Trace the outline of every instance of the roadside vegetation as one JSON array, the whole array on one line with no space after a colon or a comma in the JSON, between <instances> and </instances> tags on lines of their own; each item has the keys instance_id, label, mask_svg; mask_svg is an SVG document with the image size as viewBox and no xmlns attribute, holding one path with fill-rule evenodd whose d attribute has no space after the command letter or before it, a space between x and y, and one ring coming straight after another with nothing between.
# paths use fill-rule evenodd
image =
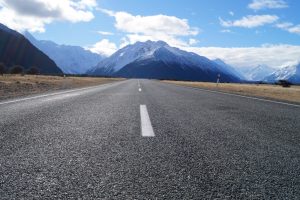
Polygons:
<instances>
[{"instance_id":1,"label":"roadside vegetation","mask_svg":"<svg viewBox=\"0 0 300 200\"><path fill-rule=\"evenodd\" d=\"M270 99L286 101L300 103L300 86L292 85L288 87L283 87L283 85L279 84L280 85L260 84L243 84L225 83L221 83L217 85L216 83L198 82L178 81L164 81L162 82L192 87L194 87L206 89L226 92L243 95L251 96L268 98Z\"/></svg>"},{"instance_id":2,"label":"roadside vegetation","mask_svg":"<svg viewBox=\"0 0 300 200\"><path fill-rule=\"evenodd\" d=\"M24 96L40 93L58 90L77 88L97 85L123 80L118 78L112 78L90 77L83 77L61 76L52 76L36 75L20 74L19 69L13 69L19 73L17 74L7 74L1 73L1 63L0 65L0 100L7 99L15 97ZM37 71L33 68L27 73L37 74Z\"/></svg>"}]
</instances>

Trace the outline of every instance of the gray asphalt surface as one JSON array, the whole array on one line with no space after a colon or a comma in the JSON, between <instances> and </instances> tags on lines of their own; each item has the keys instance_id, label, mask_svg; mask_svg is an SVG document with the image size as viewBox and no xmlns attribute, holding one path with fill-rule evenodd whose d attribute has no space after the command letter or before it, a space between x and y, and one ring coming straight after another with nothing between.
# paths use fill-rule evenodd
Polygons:
<instances>
[{"instance_id":1,"label":"gray asphalt surface","mask_svg":"<svg viewBox=\"0 0 300 200\"><path fill-rule=\"evenodd\" d=\"M125 81L77 91L14 102L0 104L0 199L6 199L300 199L300 107L291 106L220 94L148 80L128 80ZM146 105L156 137L141 137L140 105ZM143 91L139 92L138 81Z\"/></svg>"}]
</instances>

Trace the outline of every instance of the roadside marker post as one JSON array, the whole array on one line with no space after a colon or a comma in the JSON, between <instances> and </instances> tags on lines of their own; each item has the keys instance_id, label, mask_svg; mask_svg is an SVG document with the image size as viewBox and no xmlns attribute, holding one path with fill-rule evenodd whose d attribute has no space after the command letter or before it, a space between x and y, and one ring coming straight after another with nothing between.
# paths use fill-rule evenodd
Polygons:
<instances>
[{"instance_id":1,"label":"roadside marker post","mask_svg":"<svg viewBox=\"0 0 300 200\"><path fill-rule=\"evenodd\" d=\"M217 76L217 88L219 84L220 83L220 79L221 75L219 73Z\"/></svg>"}]
</instances>

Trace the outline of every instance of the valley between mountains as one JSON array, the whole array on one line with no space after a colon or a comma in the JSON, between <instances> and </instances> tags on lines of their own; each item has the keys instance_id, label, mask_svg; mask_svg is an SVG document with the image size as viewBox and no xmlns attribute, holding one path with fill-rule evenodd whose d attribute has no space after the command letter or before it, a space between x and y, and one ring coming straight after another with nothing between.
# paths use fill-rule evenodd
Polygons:
<instances>
[{"instance_id":1,"label":"valley between mountains","mask_svg":"<svg viewBox=\"0 0 300 200\"><path fill-rule=\"evenodd\" d=\"M0 29L0 35L3 41L0 44L0 63L4 64L6 73L10 72L16 66L21 66L25 74L33 68L41 74L55 75L68 74L76 74L94 76L101 76L131 78L140 78L161 79L185 81L193 81L216 82L218 78L220 82L242 83L249 82L257 82L274 83L280 80L286 80L294 84L300 84L300 64L297 64L284 67L278 70L274 68L276 66L254 66L250 67L246 70L231 66L220 59L211 60L195 53L189 52L173 47L162 41L152 41L138 42L124 47L108 57L91 52L88 50L78 46L60 45L50 41L35 39L30 33L26 32L23 34L12 30L1 24ZM26 50L27 54L22 54L23 57L17 56Z\"/></svg>"}]
</instances>

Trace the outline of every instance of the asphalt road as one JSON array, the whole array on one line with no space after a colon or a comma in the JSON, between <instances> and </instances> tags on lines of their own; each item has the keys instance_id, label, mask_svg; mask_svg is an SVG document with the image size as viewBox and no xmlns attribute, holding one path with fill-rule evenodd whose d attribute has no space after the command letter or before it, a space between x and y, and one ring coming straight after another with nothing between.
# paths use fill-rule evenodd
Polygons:
<instances>
[{"instance_id":1,"label":"asphalt road","mask_svg":"<svg viewBox=\"0 0 300 200\"><path fill-rule=\"evenodd\" d=\"M128 80L107 85L72 91L4 102L0 102L0 199L7 199L300 199L300 107L217 93L167 84L156 81L144 80Z\"/></svg>"}]
</instances>

